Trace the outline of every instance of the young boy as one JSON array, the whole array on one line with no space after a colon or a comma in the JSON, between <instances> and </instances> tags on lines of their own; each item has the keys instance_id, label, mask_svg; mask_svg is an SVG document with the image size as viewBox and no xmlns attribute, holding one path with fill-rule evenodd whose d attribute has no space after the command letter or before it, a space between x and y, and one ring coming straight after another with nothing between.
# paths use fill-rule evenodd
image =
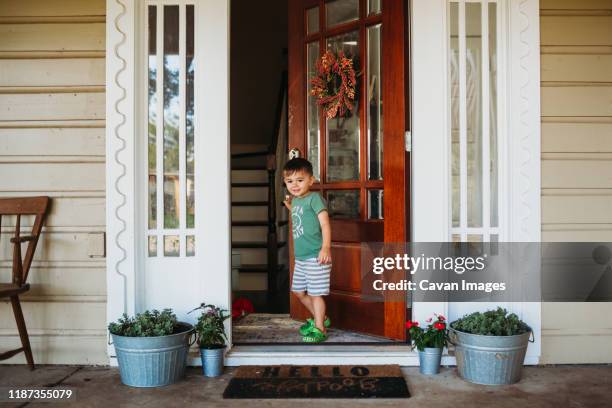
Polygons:
<instances>
[{"instance_id":1,"label":"young boy","mask_svg":"<svg viewBox=\"0 0 612 408\"><path fill-rule=\"evenodd\" d=\"M330 319L325 317L325 302L323 297L329 294L331 263L331 231L328 212L325 203L319 193L309 191L315 180L311 163L303 158L295 158L288 161L283 170L284 181L290 195L286 197L284 204L291 212L294 256L295 260L292 284L291 290L314 318L308 320L300 329L304 342L315 343L324 342L327 338L327 329L330 325Z\"/></svg>"}]
</instances>

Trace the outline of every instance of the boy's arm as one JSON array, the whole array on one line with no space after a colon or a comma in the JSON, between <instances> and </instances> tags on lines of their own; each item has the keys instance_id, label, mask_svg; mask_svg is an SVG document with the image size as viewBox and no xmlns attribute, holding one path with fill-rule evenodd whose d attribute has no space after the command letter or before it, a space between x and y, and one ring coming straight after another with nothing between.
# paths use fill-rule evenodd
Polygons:
<instances>
[{"instance_id":1,"label":"boy's arm","mask_svg":"<svg viewBox=\"0 0 612 408\"><path fill-rule=\"evenodd\" d=\"M318 213L318 219L321 227L322 235L322 246L319 255L318 263L325 264L331 263L331 228L329 219L329 215L327 210L323 210Z\"/></svg>"}]
</instances>

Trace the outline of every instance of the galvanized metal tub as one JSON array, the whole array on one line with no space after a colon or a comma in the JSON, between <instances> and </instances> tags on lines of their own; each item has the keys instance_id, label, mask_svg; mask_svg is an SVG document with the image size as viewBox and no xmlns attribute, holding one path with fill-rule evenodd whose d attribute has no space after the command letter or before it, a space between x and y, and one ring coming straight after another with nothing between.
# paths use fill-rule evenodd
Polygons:
<instances>
[{"instance_id":1,"label":"galvanized metal tub","mask_svg":"<svg viewBox=\"0 0 612 408\"><path fill-rule=\"evenodd\" d=\"M491 336L471 334L458 331L449 326L449 335L451 343L455 345L455 352L458 371L462 378L470 382L487 385L497 385L517 383L520 379L522 368L530 336L531 330L523 334L512 336Z\"/></svg>"},{"instance_id":2,"label":"galvanized metal tub","mask_svg":"<svg viewBox=\"0 0 612 408\"><path fill-rule=\"evenodd\" d=\"M134 387L157 387L172 384L184 377L188 352L190 345L189 337L195 332L193 326L186 323L179 323L178 332L171 335L155 337L128 337L111 334L116 352L120 371L121 381L126 385Z\"/></svg>"}]
</instances>

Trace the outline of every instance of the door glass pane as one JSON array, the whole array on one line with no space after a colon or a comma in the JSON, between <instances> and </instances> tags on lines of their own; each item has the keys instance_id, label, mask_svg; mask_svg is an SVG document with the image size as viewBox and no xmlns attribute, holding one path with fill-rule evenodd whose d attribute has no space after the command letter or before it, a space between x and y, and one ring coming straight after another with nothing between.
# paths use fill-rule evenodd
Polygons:
<instances>
[{"instance_id":1,"label":"door glass pane","mask_svg":"<svg viewBox=\"0 0 612 408\"><path fill-rule=\"evenodd\" d=\"M195 236L189 234L186 238L186 256L195 256Z\"/></svg>"},{"instance_id":2,"label":"door glass pane","mask_svg":"<svg viewBox=\"0 0 612 408\"><path fill-rule=\"evenodd\" d=\"M359 166L360 150L360 127L358 94L357 93L353 111L347 111L343 117L338 116L327 120L327 181L338 181L359 180L360 176ZM336 53L343 51L346 56L353 59L353 65L357 73L360 71L359 50L359 35L357 30L330 38L326 42L328 49Z\"/></svg>"},{"instance_id":3,"label":"door glass pane","mask_svg":"<svg viewBox=\"0 0 612 408\"><path fill-rule=\"evenodd\" d=\"M383 173L382 168L383 162L382 158L383 152L382 146L383 136L382 132L383 128L383 123L381 77L381 24L369 27L367 31L367 42L368 51L367 55L368 75L367 97L368 123L368 178L371 180L377 180L382 179Z\"/></svg>"},{"instance_id":4,"label":"door glass pane","mask_svg":"<svg viewBox=\"0 0 612 408\"><path fill-rule=\"evenodd\" d=\"M180 256L179 241L179 235L171 235L169 236L164 236L164 256L169 257L176 257Z\"/></svg>"},{"instance_id":5,"label":"door glass pane","mask_svg":"<svg viewBox=\"0 0 612 408\"><path fill-rule=\"evenodd\" d=\"M307 82L307 139L307 157L313 166L313 175L315 179L320 180L320 132L319 109L315 97L311 95L312 86L309 80ZM308 74L307 78L312 78L316 73L316 62L319 56L320 50L319 42L315 41L307 44L307 66Z\"/></svg>"},{"instance_id":6,"label":"door glass pane","mask_svg":"<svg viewBox=\"0 0 612 408\"><path fill-rule=\"evenodd\" d=\"M148 107L148 129L147 144L148 178L148 229L155 229L157 221L157 185L156 168L157 162L156 158L157 110L157 104L158 100L156 92L157 88L157 61L156 48L157 44L156 40L157 30L156 24L157 18L157 6L149 6L148 9Z\"/></svg>"},{"instance_id":7,"label":"door glass pane","mask_svg":"<svg viewBox=\"0 0 612 408\"><path fill-rule=\"evenodd\" d=\"M195 200L194 189L195 173L194 140L194 73L195 69L194 50L194 5L186 5L186 12L186 99L185 103L186 109L185 123L186 127L185 131L186 135L186 199L186 228L195 228Z\"/></svg>"},{"instance_id":8,"label":"door glass pane","mask_svg":"<svg viewBox=\"0 0 612 408\"><path fill-rule=\"evenodd\" d=\"M384 209L383 200L383 190L368 190L368 219L383 219L383 207Z\"/></svg>"},{"instance_id":9,"label":"door glass pane","mask_svg":"<svg viewBox=\"0 0 612 408\"><path fill-rule=\"evenodd\" d=\"M482 227L483 199L482 150L483 142L482 119L482 71L481 67L482 47L481 12L481 3L466 3L466 63L467 133L467 165L468 169L467 180L467 227Z\"/></svg>"},{"instance_id":10,"label":"door glass pane","mask_svg":"<svg viewBox=\"0 0 612 408\"><path fill-rule=\"evenodd\" d=\"M359 190L331 190L327 192L328 205L328 209L330 217L338 219L356 219L360 218L360 194Z\"/></svg>"},{"instance_id":11,"label":"door glass pane","mask_svg":"<svg viewBox=\"0 0 612 408\"><path fill-rule=\"evenodd\" d=\"M151 257L156 257L157 255L157 236L149 236L148 239L148 256Z\"/></svg>"},{"instance_id":12,"label":"door glass pane","mask_svg":"<svg viewBox=\"0 0 612 408\"><path fill-rule=\"evenodd\" d=\"M179 6L164 6L164 55L163 59L164 71L163 84L164 82L163 98L164 120L163 142L164 164L164 228L179 228L179 222L179 128L179 46Z\"/></svg>"},{"instance_id":13,"label":"door glass pane","mask_svg":"<svg viewBox=\"0 0 612 408\"><path fill-rule=\"evenodd\" d=\"M482 235L478 235L470 234L467 236L468 242L482 242Z\"/></svg>"},{"instance_id":14,"label":"door glass pane","mask_svg":"<svg viewBox=\"0 0 612 408\"><path fill-rule=\"evenodd\" d=\"M381 12L381 4L382 0L368 0L368 13L369 15L373 14L377 14Z\"/></svg>"},{"instance_id":15,"label":"door glass pane","mask_svg":"<svg viewBox=\"0 0 612 408\"><path fill-rule=\"evenodd\" d=\"M459 84L459 43L458 39L459 33L458 22L459 18L458 7L458 3L452 2L450 5L450 73L451 81L450 85L451 107L451 149L452 157L451 161L452 181L452 227L460 227L460 191L461 187L460 168L460 128L459 115L460 107Z\"/></svg>"},{"instance_id":16,"label":"door glass pane","mask_svg":"<svg viewBox=\"0 0 612 408\"><path fill-rule=\"evenodd\" d=\"M311 8L306 11L307 27L307 34L311 34L316 33L319 31L319 7L313 7L315 8Z\"/></svg>"},{"instance_id":17,"label":"door glass pane","mask_svg":"<svg viewBox=\"0 0 612 408\"><path fill-rule=\"evenodd\" d=\"M359 0L335 0L326 3L326 10L327 26L330 27L337 24L353 21L359 19Z\"/></svg>"},{"instance_id":18,"label":"door glass pane","mask_svg":"<svg viewBox=\"0 0 612 408\"><path fill-rule=\"evenodd\" d=\"M498 179L499 175L498 171L497 118L497 39L496 31L497 29L497 20L496 16L497 10L496 3L489 3L489 61L490 83L490 110L489 114L490 120L490 188L491 200L490 221L491 227L498 227Z\"/></svg>"}]
</instances>

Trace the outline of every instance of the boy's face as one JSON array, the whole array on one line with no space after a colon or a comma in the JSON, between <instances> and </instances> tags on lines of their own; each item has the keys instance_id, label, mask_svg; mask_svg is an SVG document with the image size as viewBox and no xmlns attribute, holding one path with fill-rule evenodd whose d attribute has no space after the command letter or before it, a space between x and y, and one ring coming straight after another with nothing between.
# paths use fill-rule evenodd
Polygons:
<instances>
[{"instance_id":1,"label":"boy's face","mask_svg":"<svg viewBox=\"0 0 612 408\"><path fill-rule=\"evenodd\" d=\"M293 196L297 197L301 197L309 192L310 187L311 187L315 180L314 177L303 171L297 171L291 174L284 173L284 181L288 190Z\"/></svg>"}]
</instances>

